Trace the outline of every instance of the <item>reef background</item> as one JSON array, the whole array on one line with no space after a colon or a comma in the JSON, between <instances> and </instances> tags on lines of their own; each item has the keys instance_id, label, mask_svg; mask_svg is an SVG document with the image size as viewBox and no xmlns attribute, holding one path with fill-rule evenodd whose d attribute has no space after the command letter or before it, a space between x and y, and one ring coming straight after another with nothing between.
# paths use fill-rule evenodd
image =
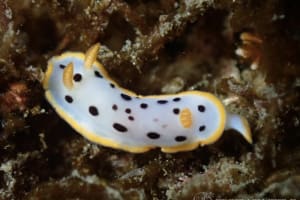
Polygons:
<instances>
[{"instance_id":1,"label":"reef background","mask_svg":"<svg viewBox=\"0 0 300 200\"><path fill-rule=\"evenodd\" d=\"M26 0L22 1L0 0L0 199L200 199L229 198L300 198L300 67L300 0L238 0L234 1L218 0L160 0L149 1L143 0ZM200 147L194 151L174 154L165 154L157 150L141 154L134 154L103 147L89 142L69 127L55 112L45 99L41 83L49 58L66 50L83 51L96 42L100 42L102 46L99 58L110 74L121 85L143 95L170 93L196 89L212 92L229 104L227 108L233 112L242 114L249 120L253 134L254 144L249 146L235 131L226 131L218 142L210 146ZM239 38L242 32L248 32L261 39L261 43L246 44ZM235 55L235 49L242 46L250 52L248 60ZM251 69L251 64L255 58L260 58L257 66Z\"/></svg>"}]
</instances>

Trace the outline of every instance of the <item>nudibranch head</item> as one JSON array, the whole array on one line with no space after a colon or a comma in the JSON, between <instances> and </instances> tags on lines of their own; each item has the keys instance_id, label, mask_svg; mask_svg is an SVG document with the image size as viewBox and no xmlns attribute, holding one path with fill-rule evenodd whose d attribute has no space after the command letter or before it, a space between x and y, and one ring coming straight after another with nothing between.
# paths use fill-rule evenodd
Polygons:
<instances>
[{"instance_id":1,"label":"nudibranch head","mask_svg":"<svg viewBox=\"0 0 300 200\"><path fill-rule=\"evenodd\" d=\"M96 44L85 53L66 52L49 60L43 86L46 91L46 98L61 117L69 123L73 128L91 141L105 146L137 153L144 152L156 147L160 147L162 151L171 153L175 152L192 150L196 148L200 145L205 145L213 143L220 138L225 128L233 128L240 132L246 138L248 142L251 142L251 136L248 123L241 117L237 115L232 115L227 113L224 106L220 100L210 93L197 91L189 91L171 95L164 95L142 96L136 94L119 86L116 82L111 79L102 65L96 59L100 46Z\"/></svg>"}]
</instances>

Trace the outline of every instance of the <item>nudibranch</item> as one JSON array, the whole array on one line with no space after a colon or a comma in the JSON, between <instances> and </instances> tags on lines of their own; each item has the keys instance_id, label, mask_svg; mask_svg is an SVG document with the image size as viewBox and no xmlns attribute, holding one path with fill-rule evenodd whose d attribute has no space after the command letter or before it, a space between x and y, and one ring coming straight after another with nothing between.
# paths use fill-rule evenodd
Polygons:
<instances>
[{"instance_id":1,"label":"nudibranch","mask_svg":"<svg viewBox=\"0 0 300 200\"><path fill-rule=\"evenodd\" d=\"M221 101L216 97L210 93L198 91L187 91L172 95L160 95L142 96L121 87L113 80L109 76L102 64L96 60L100 44L96 44L89 49L86 53L74 52L66 52L49 60L43 83L46 98L54 108L58 114L74 128L78 132L91 141L100 144L104 146L136 153L141 153L159 147L164 152L170 153L193 150L199 146L207 145L216 142L221 136L225 129L234 129L238 132L250 143L252 143L251 133L248 122L244 117L227 112Z\"/></svg>"}]
</instances>

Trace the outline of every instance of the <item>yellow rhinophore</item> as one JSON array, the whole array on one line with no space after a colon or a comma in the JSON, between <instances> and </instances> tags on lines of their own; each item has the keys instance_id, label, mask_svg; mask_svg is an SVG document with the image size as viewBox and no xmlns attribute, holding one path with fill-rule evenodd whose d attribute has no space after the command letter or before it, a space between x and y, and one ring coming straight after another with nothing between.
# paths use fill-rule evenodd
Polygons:
<instances>
[{"instance_id":1,"label":"yellow rhinophore","mask_svg":"<svg viewBox=\"0 0 300 200\"><path fill-rule=\"evenodd\" d=\"M74 67L72 62L68 64L65 68L63 72L63 82L66 88L67 87L68 89L72 89L73 85L73 73Z\"/></svg>"}]
</instances>

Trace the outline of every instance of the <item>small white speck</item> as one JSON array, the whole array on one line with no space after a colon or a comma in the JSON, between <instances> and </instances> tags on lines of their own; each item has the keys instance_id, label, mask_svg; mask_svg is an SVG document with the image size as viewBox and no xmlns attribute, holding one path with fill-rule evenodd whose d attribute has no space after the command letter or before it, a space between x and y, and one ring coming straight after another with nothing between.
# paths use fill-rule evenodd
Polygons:
<instances>
[{"instance_id":1,"label":"small white speck","mask_svg":"<svg viewBox=\"0 0 300 200\"><path fill-rule=\"evenodd\" d=\"M285 18L285 15L284 14L278 15L274 14L272 17L272 21L274 21L281 20Z\"/></svg>"}]
</instances>

